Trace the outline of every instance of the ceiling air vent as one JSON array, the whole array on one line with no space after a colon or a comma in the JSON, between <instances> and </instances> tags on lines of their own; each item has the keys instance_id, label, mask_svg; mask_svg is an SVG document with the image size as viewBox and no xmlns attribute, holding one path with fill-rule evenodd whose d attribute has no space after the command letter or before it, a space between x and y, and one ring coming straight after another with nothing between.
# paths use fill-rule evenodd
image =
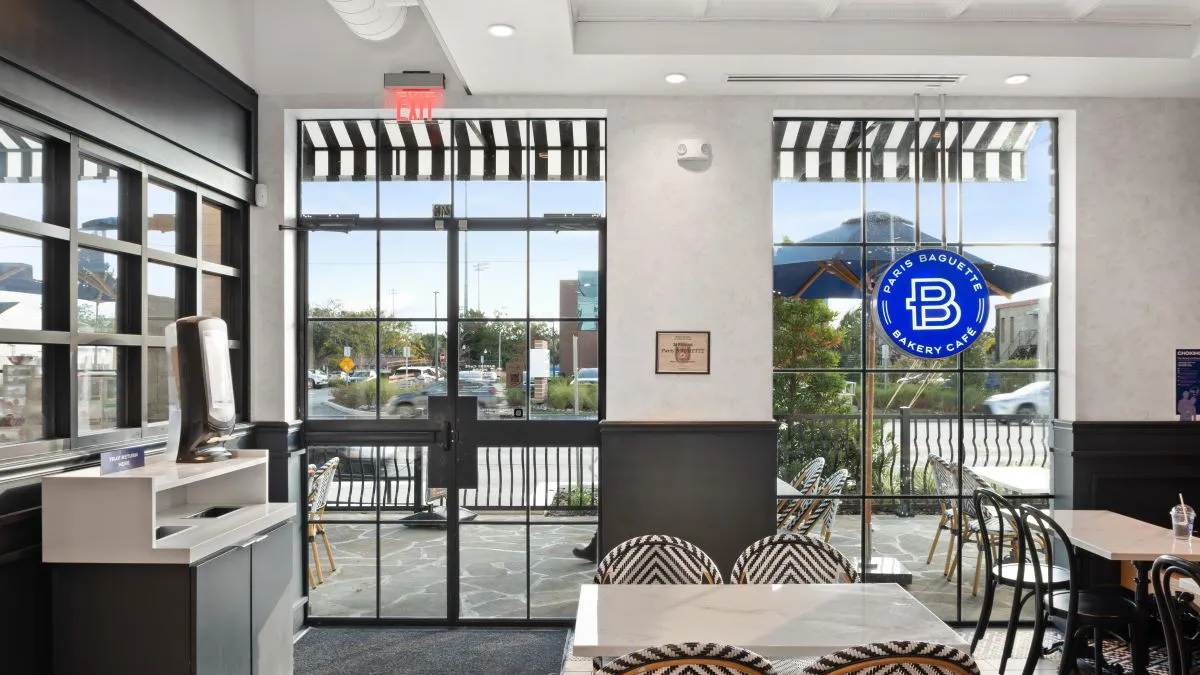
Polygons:
<instances>
[{"instance_id":1,"label":"ceiling air vent","mask_svg":"<svg viewBox=\"0 0 1200 675\"><path fill-rule=\"evenodd\" d=\"M811 83L834 84L924 84L928 85L955 84L963 79L964 75L930 74L830 74L778 75L756 74L734 74L726 76L728 83Z\"/></svg>"}]
</instances>

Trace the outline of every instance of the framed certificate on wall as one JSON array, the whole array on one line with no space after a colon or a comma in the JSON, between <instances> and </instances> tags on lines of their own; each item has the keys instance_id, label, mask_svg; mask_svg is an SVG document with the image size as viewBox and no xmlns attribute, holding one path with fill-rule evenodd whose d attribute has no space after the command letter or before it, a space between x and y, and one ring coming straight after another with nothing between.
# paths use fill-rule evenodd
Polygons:
<instances>
[{"instance_id":1,"label":"framed certificate on wall","mask_svg":"<svg viewBox=\"0 0 1200 675\"><path fill-rule=\"evenodd\" d=\"M656 374L710 374L710 331L657 331L656 336Z\"/></svg>"}]
</instances>

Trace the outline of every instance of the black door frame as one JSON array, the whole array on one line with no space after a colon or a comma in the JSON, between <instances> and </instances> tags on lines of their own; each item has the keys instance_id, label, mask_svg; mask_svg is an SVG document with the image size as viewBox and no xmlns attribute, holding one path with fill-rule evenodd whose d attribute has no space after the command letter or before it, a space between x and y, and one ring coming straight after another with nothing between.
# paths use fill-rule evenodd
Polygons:
<instances>
[{"instance_id":1,"label":"black door frame","mask_svg":"<svg viewBox=\"0 0 1200 675\"><path fill-rule=\"evenodd\" d=\"M461 618L460 585L461 566L458 474L457 467L463 447L477 451L482 442L525 447L541 443L599 447L599 427L605 413L606 277L606 220L605 216L500 218L354 218L350 231L376 231L376 308L381 307L380 260L383 249L378 235L387 231L445 231L447 248L446 361L447 396L450 412L449 439L440 419L415 420L399 418L308 420L305 383L307 367L308 313L308 232L332 230L321 226L332 218L301 216L296 240L297 312L300 319L297 332L298 374L296 385L297 417L303 420L302 447L330 443L372 446L409 444L428 447L430 454L447 443L452 457L447 471L446 516L446 614L439 618L369 617L310 617L308 602L304 606L305 625L382 625L573 626L572 618ZM473 398L469 408L471 415L463 416L464 402L457 394L460 353L460 273L459 244L461 232L557 232L574 230L598 232L598 282L597 353L599 373L596 420L475 420ZM379 505L375 507L377 580L380 550ZM530 577L526 568L526 611L531 610ZM308 569L308 545L302 540L302 566ZM376 583L376 615L381 607L381 584ZM375 317L377 356L382 317ZM306 598L309 590L306 573L303 581ZM526 532L527 562L530 533ZM302 508L304 519L307 532L307 510ZM382 387L381 378L376 377L377 387ZM528 324L530 316L519 318ZM414 318L422 323L432 319Z\"/></svg>"}]
</instances>

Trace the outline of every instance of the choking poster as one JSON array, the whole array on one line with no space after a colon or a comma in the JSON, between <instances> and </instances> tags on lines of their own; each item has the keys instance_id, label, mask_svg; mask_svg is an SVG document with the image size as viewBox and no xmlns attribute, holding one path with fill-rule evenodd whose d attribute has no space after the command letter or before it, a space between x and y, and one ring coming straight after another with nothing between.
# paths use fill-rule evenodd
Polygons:
<instances>
[{"instance_id":1,"label":"choking poster","mask_svg":"<svg viewBox=\"0 0 1200 675\"><path fill-rule=\"evenodd\" d=\"M1196 420L1197 406L1197 401L1200 396L1200 349L1176 349L1176 413L1180 421L1190 422Z\"/></svg>"}]
</instances>

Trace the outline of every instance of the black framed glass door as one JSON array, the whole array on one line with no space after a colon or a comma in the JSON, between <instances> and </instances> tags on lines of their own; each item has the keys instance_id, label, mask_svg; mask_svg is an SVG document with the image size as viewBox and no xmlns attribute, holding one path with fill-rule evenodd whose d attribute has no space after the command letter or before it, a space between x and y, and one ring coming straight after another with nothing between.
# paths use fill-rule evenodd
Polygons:
<instances>
[{"instance_id":1,"label":"black framed glass door","mask_svg":"<svg viewBox=\"0 0 1200 675\"><path fill-rule=\"evenodd\" d=\"M573 617L578 583L592 578L594 564L571 553L589 542L596 529L598 423L603 411L603 183L586 180L547 189L536 180L570 140L560 133L554 148L544 130L580 127L583 141L600 121L438 121L411 125L389 121L302 122L302 180L298 256L304 312L302 409L310 465L338 461L319 526L305 549L310 573L308 616L315 622L561 621ZM518 180L481 180L475 169L494 170L496 156L460 147L515 127L520 148ZM336 143L350 128L355 141L373 136L376 180L360 180L328 164L333 156L357 173L368 160L356 150L321 150L315 139ZM594 171L587 152L602 154L602 139L557 162L557 171ZM407 151L386 144L448 139L449 149Z\"/></svg>"}]
</instances>

